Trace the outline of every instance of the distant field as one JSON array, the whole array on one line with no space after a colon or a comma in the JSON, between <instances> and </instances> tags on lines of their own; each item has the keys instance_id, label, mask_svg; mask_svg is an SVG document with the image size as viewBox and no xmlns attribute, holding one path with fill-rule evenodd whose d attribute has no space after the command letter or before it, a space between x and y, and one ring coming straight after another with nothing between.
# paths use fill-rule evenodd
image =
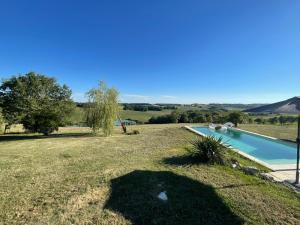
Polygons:
<instances>
[{"instance_id":1,"label":"distant field","mask_svg":"<svg viewBox=\"0 0 300 225\"><path fill-rule=\"evenodd\" d=\"M140 121L145 123L146 122L153 116L159 116L169 114L175 110L171 110L153 111L141 111L125 110L121 110L120 113L122 119L131 119ZM187 111L188 110L207 110L207 108L202 108L191 106L180 106L176 108L178 109L177 110Z\"/></svg>"},{"instance_id":2,"label":"distant field","mask_svg":"<svg viewBox=\"0 0 300 225\"><path fill-rule=\"evenodd\" d=\"M280 126L282 125L268 125L250 124L241 124L240 123L239 128L258 133L265 135L270 136L281 139L289 140L294 141L296 140L297 132L297 126L296 124L290 125L286 125Z\"/></svg>"},{"instance_id":3,"label":"distant field","mask_svg":"<svg viewBox=\"0 0 300 225\"><path fill-rule=\"evenodd\" d=\"M169 114L173 111L172 110L152 111L142 111L126 110L120 109L120 115L121 119L128 119L137 120L143 122L143 123L148 122L149 119L153 116L159 116ZM71 115L69 119L72 122L79 125L79 124L83 125L85 122L85 116L83 108L77 107Z\"/></svg>"},{"instance_id":4,"label":"distant field","mask_svg":"<svg viewBox=\"0 0 300 225\"><path fill-rule=\"evenodd\" d=\"M137 120L143 122L143 123L148 122L149 119L153 116L159 116L169 114L173 111L172 110L152 111L142 111L126 110L120 109L120 115L121 119L128 119ZM82 108L77 107L70 117L70 121L72 121L78 124L83 124L85 120L84 111Z\"/></svg>"},{"instance_id":5,"label":"distant field","mask_svg":"<svg viewBox=\"0 0 300 225\"><path fill-rule=\"evenodd\" d=\"M78 224L105 224L110 225L129 224L188 225L205 224L211 225L222 224L227 225L242 224L300 224L300 201L299 196L282 185L272 183L261 179L255 176L246 175L241 171L225 166L194 164L186 154L187 141L196 137L191 133L182 128L183 124L169 124L167 125L144 125L128 127L129 131L135 129L139 130L141 134L137 135L123 135L119 126L112 137L92 136L89 128L61 128L59 132L48 137L32 134L22 134L0 135L0 224L25 224L32 225L47 224L51 225L61 224L65 225ZM165 203L158 200L157 195L162 191L166 191L169 200ZM244 165L258 166L252 162L235 155L234 157Z\"/></svg>"},{"instance_id":6,"label":"distant field","mask_svg":"<svg viewBox=\"0 0 300 225\"><path fill-rule=\"evenodd\" d=\"M125 110L121 110L120 113L121 118L124 119L131 119L140 121L146 123L144 122L148 122L149 119L154 116L158 116L170 114L173 110L152 111L143 111ZM189 110L203 110L203 108L196 107L192 106L180 106L176 109L184 111Z\"/></svg>"},{"instance_id":7,"label":"distant field","mask_svg":"<svg viewBox=\"0 0 300 225\"><path fill-rule=\"evenodd\" d=\"M159 116L169 114L173 111L171 110L153 111L145 111L145 112L129 110L121 110L120 115L122 119L128 119L137 120L145 123L146 122L153 116Z\"/></svg>"}]
</instances>

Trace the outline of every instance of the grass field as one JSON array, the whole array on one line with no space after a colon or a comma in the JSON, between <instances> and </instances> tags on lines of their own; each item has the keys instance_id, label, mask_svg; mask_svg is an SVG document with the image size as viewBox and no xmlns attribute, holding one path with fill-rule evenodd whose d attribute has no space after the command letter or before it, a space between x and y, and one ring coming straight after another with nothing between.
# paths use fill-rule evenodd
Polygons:
<instances>
[{"instance_id":1,"label":"grass field","mask_svg":"<svg viewBox=\"0 0 300 225\"><path fill-rule=\"evenodd\" d=\"M296 140L297 132L297 126L296 124L290 125L282 125L284 126L278 125L268 125L250 124L241 124L240 123L239 128L258 133L265 135L271 136L277 138L285 140L294 141Z\"/></svg>"},{"instance_id":2,"label":"grass field","mask_svg":"<svg viewBox=\"0 0 300 225\"><path fill-rule=\"evenodd\" d=\"M125 110L121 110L120 113L121 118L124 119L128 119L137 120L145 123L146 122L153 116L159 116L163 115L170 114L172 110L153 111L149 111L141 112L143 111Z\"/></svg>"},{"instance_id":3,"label":"grass field","mask_svg":"<svg viewBox=\"0 0 300 225\"><path fill-rule=\"evenodd\" d=\"M114 136L110 137L92 136L87 128L62 128L59 133L46 137L34 135L10 135L0 136L0 224L185 224L300 224L300 199L298 195L282 185L270 183L254 176L250 176L229 167L194 164L186 154L187 141L196 136L184 129L178 124L171 125L144 125L129 128L139 130L142 134L126 136L116 129ZM162 202L155 197L162 191L167 191L169 202ZM244 164L254 165L254 163L232 154Z\"/></svg>"},{"instance_id":4,"label":"grass field","mask_svg":"<svg viewBox=\"0 0 300 225\"><path fill-rule=\"evenodd\" d=\"M172 110L152 111L144 111L146 112L141 111L127 110L120 109L120 115L121 119L128 119L137 120L144 123L149 121L148 120L153 116L159 116L169 114L173 111ZM72 114L69 119L71 121L75 123L75 124L79 124L83 125L85 122L85 117L84 110L81 108L77 107Z\"/></svg>"}]
</instances>

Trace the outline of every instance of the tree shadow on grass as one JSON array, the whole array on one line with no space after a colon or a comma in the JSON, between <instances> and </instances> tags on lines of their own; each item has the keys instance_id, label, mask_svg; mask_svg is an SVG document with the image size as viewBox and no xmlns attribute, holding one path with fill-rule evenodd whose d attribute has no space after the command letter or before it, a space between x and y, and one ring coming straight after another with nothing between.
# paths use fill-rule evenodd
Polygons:
<instances>
[{"instance_id":1,"label":"tree shadow on grass","mask_svg":"<svg viewBox=\"0 0 300 225\"><path fill-rule=\"evenodd\" d=\"M111 181L111 193L109 198L105 204L104 208L109 209L122 214L127 219L136 225L149 224L173 225L180 224L187 224L191 225L198 224L210 224L214 225L221 224L243 224L243 220L232 212L231 210L217 194L213 187L204 184L186 177L169 172L162 171L158 172L152 171L141 171L137 170L123 176L116 178ZM158 194L165 190L169 200L165 202L157 198Z\"/></svg>"},{"instance_id":2,"label":"tree shadow on grass","mask_svg":"<svg viewBox=\"0 0 300 225\"><path fill-rule=\"evenodd\" d=\"M19 133L17 134L11 133L3 135L0 135L0 142L3 141L12 141L25 140L40 139L59 138L73 138L80 137L78 138L85 137L92 137L93 135L94 134L84 132L86 133L69 133L55 134L51 134L47 136L40 134L23 134L25 133L19 134Z\"/></svg>"},{"instance_id":3,"label":"tree shadow on grass","mask_svg":"<svg viewBox=\"0 0 300 225\"><path fill-rule=\"evenodd\" d=\"M185 155L175 156L167 158L165 158L161 161L165 164L176 166L185 166L195 164L201 164L201 162L197 159L191 155L187 154Z\"/></svg>"}]
</instances>

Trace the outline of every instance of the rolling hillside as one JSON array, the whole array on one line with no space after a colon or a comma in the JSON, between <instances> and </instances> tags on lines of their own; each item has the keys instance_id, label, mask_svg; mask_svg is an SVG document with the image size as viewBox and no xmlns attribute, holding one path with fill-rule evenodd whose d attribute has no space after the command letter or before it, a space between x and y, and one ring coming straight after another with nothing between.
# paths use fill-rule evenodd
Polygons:
<instances>
[{"instance_id":1,"label":"rolling hillside","mask_svg":"<svg viewBox=\"0 0 300 225\"><path fill-rule=\"evenodd\" d=\"M299 114L300 112L300 97L298 96L299 97L294 97L287 100L271 104L263 106L245 110L245 112L258 113L280 113Z\"/></svg>"}]
</instances>

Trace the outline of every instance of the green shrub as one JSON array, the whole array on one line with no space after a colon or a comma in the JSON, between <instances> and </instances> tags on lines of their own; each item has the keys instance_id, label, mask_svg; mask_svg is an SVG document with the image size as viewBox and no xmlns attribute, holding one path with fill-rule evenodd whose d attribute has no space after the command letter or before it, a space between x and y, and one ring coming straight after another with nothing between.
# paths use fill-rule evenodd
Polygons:
<instances>
[{"instance_id":1,"label":"green shrub","mask_svg":"<svg viewBox=\"0 0 300 225\"><path fill-rule=\"evenodd\" d=\"M133 130L132 132L126 134L131 135L137 135L141 133L137 130Z\"/></svg>"},{"instance_id":2,"label":"green shrub","mask_svg":"<svg viewBox=\"0 0 300 225\"><path fill-rule=\"evenodd\" d=\"M132 133L136 135L141 133L137 130L133 130L133 132Z\"/></svg>"},{"instance_id":3,"label":"green shrub","mask_svg":"<svg viewBox=\"0 0 300 225\"><path fill-rule=\"evenodd\" d=\"M161 124L176 123L178 122L177 118L175 114L170 114L168 115L164 115L156 117L151 117L148 122L151 124Z\"/></svg>"},{"instance_id":4,"label":"green shrub","mask_svg":"<svg viewBox=\"0 0 300 225\"><path fill-rule=\"evenodd\" d=\"M225 149L229 146L224 146L222 143L222 138L217 139L211 136L206 136L208 137L203 137L200 139L198 139L191 141L192 146L192 150L191 152L193 157L194 157L198 160L203 163L216 164L224 164L225 162L225 155L224 157Z\"/></svg>"}]
</instances>

